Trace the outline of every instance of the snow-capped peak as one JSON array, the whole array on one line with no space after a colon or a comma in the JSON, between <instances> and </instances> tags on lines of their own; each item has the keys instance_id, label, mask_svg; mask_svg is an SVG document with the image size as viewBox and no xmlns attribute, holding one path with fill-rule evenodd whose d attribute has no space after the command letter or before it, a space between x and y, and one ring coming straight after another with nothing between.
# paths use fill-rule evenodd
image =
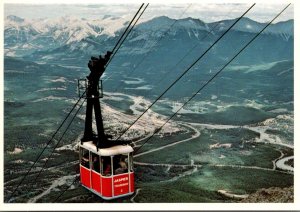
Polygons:
<instances>
[{"instance_id":1,"label":"snow-capped peak","mask_svg":"<svg viewBox=\"0 0 300 212\"><path fill-rule=\"evenodd\" d=\"M85 38L90 37L96 37L102 34L109 36L114 36L117 31L124 27L124 24L127 20L123 18L110 16L106 16L102 19L92 20L87 20L82 18L78 18L73 16L66 16L60 17L53 19L45 18L47 19L35 19L27 20L20 18L16 16L7 16L5 20L5 29L14 29L18 31L21 29L24 30L28 29L33 30L39 33L44 36L51 36L55 39L61 40L67 44L80 41Z\"/></svg>"},{"instance_id":2,"label":"snow-capped peak","mask_svg":"<svg viewBox=\"0 0 300 212\"><path fill-rule=\"evenodd\" d=\"M38 19L25 19L15 16L7 16L4 23L5 27L4 33L5 39L5 49L6 55L13 55L17 52L23 53L29 49L33 52L36 50L43 50L47 51L56 49L60 47L69 48L74 52L78 49L90 51L98 44L120 34L127 26L131 16L128 15L123 17L109 16L103 16L102 18L91 20L70 16L65 16L56 18ZM198 19L190 18L191 17L176 20L165 16L160 16L137 24L134 30L128 38L128 43L134 43L140 41L144 41L144 50L146 51L156 43L152 41L158 38L171 36L176 37L181 36L181 38L196 39L200 40L203 34L213 29L213 32L226 30L236 20L225 20L208 24ZM293 35L293 20L273 24L267 28L264 33L268 33L274 35L279 36L288 41ZM244 18L232 29L237 31L255 33L261 30L267 24L257 22L248 18ZM139 53L144 51L137 50Z\"/></svg>"},{"instance_id":3,"label":"snow-capped peak","mask_svg":"<svg viewBox=\"0 0 300 212\"><path fill-rule=\"evenodd\" d=\"M268 23L262 23L258 22L246 17L244 17L234 26L233 30L245 32L257 33ZM270 33L280 35L284 34L289 36L293 35L293 22L294 21L290 20L289 21L274 23L276 24L272 24L262 33ZM219 30L222 31L228 29L229 25L230 27L236 19L232 19L230 20L224 20L212 23L208 23L209 27L213 27L216 25Z\"/></svg>"},{"instance_id":4,"label":"snow-capped peak","mask_svg":"<svg viewBox=\"0 0 300 212\"><path fill-rule=\"evenodd\" d=\"M24 21L24 19L17 16L11 15L10 15L6 17L6 19L11 21L20 23Z\"/></svg>"}]
</instances>

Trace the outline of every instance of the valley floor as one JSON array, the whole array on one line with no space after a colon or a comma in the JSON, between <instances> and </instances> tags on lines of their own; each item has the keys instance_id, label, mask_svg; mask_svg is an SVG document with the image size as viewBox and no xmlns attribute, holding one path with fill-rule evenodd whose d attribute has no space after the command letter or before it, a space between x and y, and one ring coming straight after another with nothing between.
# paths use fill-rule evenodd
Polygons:
<instances>
[{"instance_id":1,"label":"valley floor","mask_svg":"<svg viewBox=\"0 0 300 212\"><path fill-rule=\"evenodd\" d=\"M278 143L274 143L272 139L268 140L259 140L263 136L257 134L246 142L234 139L218 139L219 136L225 137L236 129L240 130L239 134L250 134L258 131L258 127L254 126L212 125L193 123L179 122L182 136L187 135L181 139L177 134L167 134L161 135L147 144L134 157L136 185L136 193L130 198L123 198L110 202L236 202L247 197L258 190L273 187L281 188L293 186L293 167L285 162L293 159L293 147ZM73 182L77 175L78 166L76 140L72 143L61 146L51 159L51 163L43 173L41 178L34 182L30 181L40 169L41 163L36 167L29 176L25 184L21 186L15 197L11 202L50 202ZM13 160L5 166L5 196L6 199L27 171L21 167L18 171L11 164L26 164L25 160L18 159L18 155L25 154L16 148L15 152L5 153ZM57 202L102 202L103 200L87 191L76 181L61 197ZM141 139L134 142L135 148L139 147L145 139ZM63 157L69 162L62 162ZM74 159L70 162L70 156Z\"/></svg>"}]
</instances>

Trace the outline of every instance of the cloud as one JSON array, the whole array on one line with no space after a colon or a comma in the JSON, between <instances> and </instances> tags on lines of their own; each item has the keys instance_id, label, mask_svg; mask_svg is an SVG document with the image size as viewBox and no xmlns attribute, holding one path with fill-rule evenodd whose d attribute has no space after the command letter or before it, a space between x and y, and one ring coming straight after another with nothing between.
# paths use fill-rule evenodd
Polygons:
<instances>
[{"instance_id":1,"label":"cloud","mask_svg":"<svg viewBox=\"0 0 300 212\"><path fill-rule=\"evenodd\" d=\"M69 16L75 16L79 18L96 19L102 18L103 16L108 15L123 17L130 19L135 13L140 6L140 4L134 4L64 4L53 4L49 5L45 4L41 5L37 4L32 5L28 4L4 4L4 12L5 16L10 15L16 15L25 18L33 19L38 18L55 18L68 15ZM148 20L154 17L164 15L174 19L189 17L197 18L206 22L210 22L227 19L238 18L251 4L227 3L218 4L206 3L204 4L194 3L192 4L150 4L146 11L142 17L142 21ZM247 17L260 22L268 22L286 5L282 4L256 4L252 10L247 15ZM294 8L292 4L289 9L283 13L277 21L292 19L294 18Z\"/></svg>"}]
</instances>

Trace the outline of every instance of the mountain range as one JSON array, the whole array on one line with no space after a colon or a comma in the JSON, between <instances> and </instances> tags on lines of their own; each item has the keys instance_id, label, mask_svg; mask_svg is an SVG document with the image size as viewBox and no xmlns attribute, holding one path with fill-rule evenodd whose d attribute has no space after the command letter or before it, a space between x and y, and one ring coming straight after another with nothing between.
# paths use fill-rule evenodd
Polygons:
<instances>
[{"instance_id":1,"label":"mountain range","mask_svg":"<svg viewBox=\"0 0 300 212\"><path fill-rule=\"evenodd\" d=\"M41 61L47 55L55 54L58 52L65 51L69 54L79 51L79 54L98 54L99 49L108 49L113 47L118 37L127 26L128 22L120 17L106 17L96 20L89 20L81 18L66 16L53 19L35 19L29 20L10 15L5 18L5 22L4 36L5 40L4 47L6 56L29 57L32 55ZM194 42L210 43L216 36L228 28L236 19L226 20L210 23L206 23L198 19L190 18L186 18L177 20L164 16L160 16L137 25L124 44L124 49L127 46L131 48L131 53L136 54L142 54L149 50L155 41L161 39L164 41L171 40L191 40ZM268 27L264 33L280 40L288 42L293 39L293 20L287 20L289 21L279 22ZM254 21L248 18L244 18L233 28L232 32L246 34L258 32L265 24ZM142 44L144 48L139 48L139 51L134 51L135 47ZM158 44L162 46L165 44Z\"/></svg>"},{"instance_id":2,"label":"mountain range","mask_svg":"<svg viewBox=\"0 0 300 212\"><path fill-rule=\"evenodd\" d=\"M135 142L135 159L136 187L141 189L127 201L144 202L235 202L222 194L244 196L262 188L294 186L294 175L276 165L281 161L286 166L293 166L293 159L284 160L294 155L294 20L274 23L255 40L216 77L211 78L266 25L245 17L202 57L203 53L221 36L235 20L224 20L212 23L206 23L200 19L186 18L177 20L162 16L137 24L107 67L102 77L104 97L101 101L105 132L117 137L156 100L154 105L131 128L122 139L132 138ZM78 183L70 186L77 173L78 155L77 144L83 136L86 104L73 106L78 100L77 79L84 78L90 73L87 64L91 56L96 56L112 49L129 23L121 17L105 16L101 19L90 20L66 16L53 19L35 19L29 20L15 16L5 17L4 39L4 196L8 198L15 189L20 178L31 164L64 118L70 116L66 123L73 124L61 128L36 165L35 170L40 170L46 158L51 159L43 173L43 177L33 182L29 177L17 191L12 202L52 202L66 188L70 188L58 202L100 202L96 195L86 193ZM163 130L147 143L149 136L162 126ZM196 91L196 95L182 110L177 111ZM59 143L58 147L51 157L48 153ZM176 80L176 84L164 93ZM173 118L164 126L169 117ZM187 70L186 75L177 80ZM195 63L201 55L202 59ZM71 108L76 110L70 114Z\"/></svg>"}]
</instances>

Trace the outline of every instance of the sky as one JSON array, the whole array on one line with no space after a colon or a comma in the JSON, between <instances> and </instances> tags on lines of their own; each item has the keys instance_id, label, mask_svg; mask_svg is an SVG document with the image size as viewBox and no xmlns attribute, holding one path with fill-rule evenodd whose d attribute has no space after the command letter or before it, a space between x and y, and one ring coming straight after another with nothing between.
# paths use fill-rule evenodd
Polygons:
<instances>
[{"instance_id":1,"label":"sky","mask_svg":"<svg viewBox=\"0 0 300 212\"><path fill-rule=\"evenodd\" d=\"M78 18L95 19L99 19L106 15L118 16L119 17L129 18L133 16L140 6L140 3L128 3L122 4L118 3L110 4L79 4L31 4L14 4L4 3L4 16L13 15L28 19L51 18L55 18L63 16L73 16ZM145 21L157 16L165 15L171 18L180 18L191 17L200 19L206 22L212 22L220 20L236 18L249 8L251 4L245 3L198 3L180 3L173 4L167 3L168 4L151 3L142 17L141 22ZM252 19L261 22L268 22L281 10L287 5L285 4L275 4L257 3L250 11L247 16ZM277 20L277 22L292 19L294 18L294 7L292 4Z\"/></svg>"}]
</instances>

